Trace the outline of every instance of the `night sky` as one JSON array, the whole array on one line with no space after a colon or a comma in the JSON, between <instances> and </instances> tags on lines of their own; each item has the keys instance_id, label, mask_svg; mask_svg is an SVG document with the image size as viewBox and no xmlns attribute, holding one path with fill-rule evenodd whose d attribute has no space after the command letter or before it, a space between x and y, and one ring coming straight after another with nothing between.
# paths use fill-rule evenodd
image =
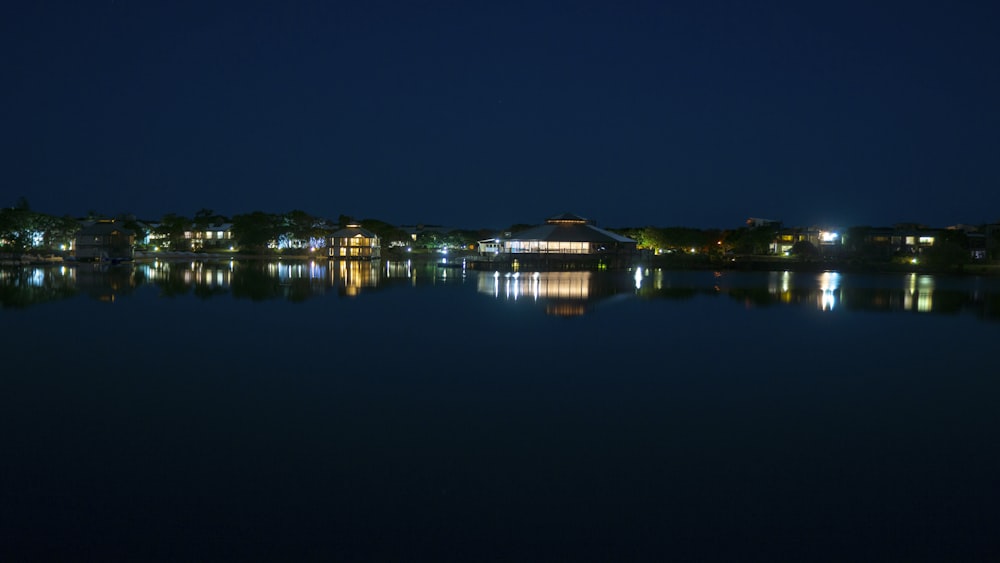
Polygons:
<instances>
[{"instance_id":1,"label":"night sky","mask_svg":"<svg viewBox=\"0 0 1000 563\"><path fill-rule=\"evenodd\" d=\"M188 2L115 1L6 3L0 18L2 147L1 206L26 196L33 210L60 215L133 213L146 220L208 208L223 214L301 209L320 217L376 218L396 224L434 224L471 228L537 223L557 213L574 212L609 228L640 225L737 228L750 216L779 220L789 226L925 224L936 226L1000 222L1000 2L564 2Z\"/></svg>"}]
</instances>

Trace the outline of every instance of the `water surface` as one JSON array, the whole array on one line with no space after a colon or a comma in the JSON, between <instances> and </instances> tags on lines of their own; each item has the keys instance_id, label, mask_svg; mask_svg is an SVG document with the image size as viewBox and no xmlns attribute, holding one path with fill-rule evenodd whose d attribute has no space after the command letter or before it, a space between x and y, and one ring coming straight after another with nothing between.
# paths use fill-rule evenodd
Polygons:
<instances>
[{"instance_id":1,"label":"water surface","mask_svg":"<svg viewBox=\"0 0 1000 563\"><path fill-rule=\"evenodd\" d=\"M810 560L986 561L999 553L996 475L1000 474L997 355L1000 285L995 278L677 271L492 273L405 263L161 263L102 268L85 265L0 271L4 357L0 387L1 551L11 559L244 560Z\"/></svg>"}]
</instances>

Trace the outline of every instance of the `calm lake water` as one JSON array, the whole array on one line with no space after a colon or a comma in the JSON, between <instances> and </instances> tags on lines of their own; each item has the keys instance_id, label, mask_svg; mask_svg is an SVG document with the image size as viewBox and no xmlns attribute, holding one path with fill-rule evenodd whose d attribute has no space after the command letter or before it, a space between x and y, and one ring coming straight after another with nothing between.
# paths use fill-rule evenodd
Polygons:
<instances>
[{"instance_id":1,"label":"calm lake water","mask_svg":"<svg viewBox=\"0 0 1000 563\"><path fill-rule=\"evenodd\" d=\"M970 277L686 271L495 273L405 263L161 262L112 267L60 266L0 270L2 349L0 371L0 560L268 561L996 561L1000 556L1000 368L1000 279Z\"/></svg>"}]
</instances>

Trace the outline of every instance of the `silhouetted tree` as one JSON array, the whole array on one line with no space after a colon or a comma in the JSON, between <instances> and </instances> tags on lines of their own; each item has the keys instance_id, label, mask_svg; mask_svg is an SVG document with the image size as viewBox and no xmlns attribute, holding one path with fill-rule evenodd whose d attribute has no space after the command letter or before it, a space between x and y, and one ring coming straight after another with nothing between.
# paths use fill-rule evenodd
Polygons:
<instances>
[{"instance_id":1,"label":"silhouetted tree","mask_svg":"<svg viewBox=\"0 0 1000 563\"><path fill-rule=\"evenodd\" d=\"M936 236L933 245L924 251L922 261L931 268L948 269L960 267L971 262L971 257L967 234L963 231L954 229L940 231Z\"/></svg>"},{"instance_id":2,"label":"silhouetted tree","mask_svg":"<svg viewBox=\"0 0 1000 563\"><path fill-rule=\"evenodd\" d=\"M283 226L280 217L260 211L255 211L248 214L237 215L233 217L233 233L242 249L247 250L262 251L266 249L269 242L275 240L282 234Z\"/></svg>"},{"instance_id":3,"label":"silhouetted tree","mask_svg":"<svg viewBox=\"0 0 1000 563\"><path fill-rule=\"evenodd\" d=\"M373 232L383 241L383 247L391 241L410 241L411 239L408 233L398 227L380 220L367 218L360 222L364 228Z\"/></svg>"},{"instance_id":4,"label":"silhouetted tree","mask_svg":"<svg viewBox=\"0 0 1000 563\"><path fill-rule=\"evenodd\" d=\"M212 209L202 208L194 215L193 224L200 230L205 230L213 224L218 223L220 218Z\"/></svg>"},{"instance_id":5,"label":"silhouetted tree","mask_svg":"<svg viewBox=\"0 0 1000 563\"><path fill-rule=\"evenodd\" d=\"M777 233L777 226L761 226L759 227L743 227L733 232L727 239L736 252L746 254L766 254Z\"/></svg>"},{"instance_id":6,"label":"silhouetted tree","mask_svg":"<svg viewBox=\"0 0 1000 563\"><path fill-rule=\"evenodd\" d=\"M185 246L185 231L190 228L191 222L188 218L172 213L167 213L161 220L159 226L155 228L156 233L164 237L169 247L174 250L191 250Z\"/></svg>"},{"instance_id":7,"label":"silhouetted tree","mask_svg":"<svg viewBox=\"0 0 1000 563\"><path fill-rule=\"evenodd\" d=\"M35 221L34 215L30 210L18 207L0 209L0 240L3 244L4 251L20 254L32 246Z\"/></svg>"},{"instance_id":8,"label":"silhouetted tree","mask_svg":"<svg viewBox=\"0 0 1000 563\"><path fill-rule=\"evenodd\" d=\"M801 240L794 243L790 251L791 254L803 260L813 259L819 256L820 252L814 244L806 240Z\"/></svg>"}]
</instances>

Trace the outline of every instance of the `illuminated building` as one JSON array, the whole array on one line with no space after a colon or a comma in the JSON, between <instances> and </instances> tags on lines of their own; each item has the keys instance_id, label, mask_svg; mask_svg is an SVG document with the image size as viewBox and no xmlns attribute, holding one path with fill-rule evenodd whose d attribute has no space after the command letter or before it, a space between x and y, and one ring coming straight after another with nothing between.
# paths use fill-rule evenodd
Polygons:
<instances>
[{"instance_id":1,"label":"illuminated building","mask_svg":"<svg viewBox=\"0 0 1000 563\"><path fill-rule=\"evenodd\" d=\"M362 260L380 259L380 240L376 234L363 228L358 224L349 224L330 235L329 257L333 259Z\"/></svg>"},{"instance_id":2,"label":"illuminated building","mask_svg":"<svg viewBox=\"0 0 1000 563\"><path fill-rule=\"evenodd\" d=\"M503 241L500 252L513 255L596 255L631 256L636 252L637 241L598 227L590 220L568 213L547 219L545 224L513 234L509 239Z\"/></svg>"}]
</instances>

